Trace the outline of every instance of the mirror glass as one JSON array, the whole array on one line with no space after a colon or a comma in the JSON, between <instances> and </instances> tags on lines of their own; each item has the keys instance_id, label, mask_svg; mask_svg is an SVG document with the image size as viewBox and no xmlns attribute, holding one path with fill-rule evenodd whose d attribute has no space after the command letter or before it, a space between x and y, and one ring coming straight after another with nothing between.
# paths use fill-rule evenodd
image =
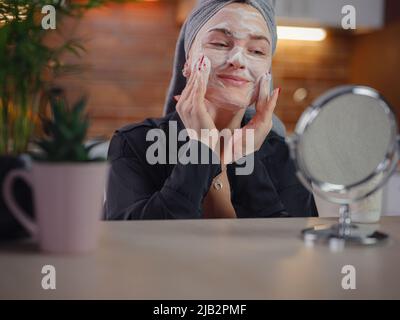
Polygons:
<instances>
[{"instance_id":1,"label":"mirror glass","mask_svg":"<svg viewBox=\"0 0 400 320\"><path fill-rule=\"evenodd\" d=\"M378 101L372 97L350 94L344 94L326 103L316 119L310 124L301 141L300 147L302 152L304 165L309 174L318 181L347 186L358 183L373 173L377 168L380 162L384 159L391 141L391 130L390 119Z\"/></svg>"}]
</instances>

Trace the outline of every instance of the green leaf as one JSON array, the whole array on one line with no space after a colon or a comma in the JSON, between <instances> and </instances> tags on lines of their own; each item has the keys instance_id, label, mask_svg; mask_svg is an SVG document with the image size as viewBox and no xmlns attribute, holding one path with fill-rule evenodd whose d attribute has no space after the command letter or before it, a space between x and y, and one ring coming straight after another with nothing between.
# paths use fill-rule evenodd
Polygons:
<instances>
[{"instance_id":1,"label":"green leaf","mask_svg":"<svg viewBox=\"0 0 400 320\"><path fill-rule=\"evenodd\" d=\"M37 144L46 154L48 161L89 161L89 149L84 144L85 139L89 125L89 119L84 113L84 111L87 101L86 97L83 97L76 102L72 108L68 108L66 98L59 94L57 99L51 99L52 119L46 119L42 121L48 137L44 140L38 142Z\"/></svg>"},{"instance_id":2,"label":"green leaf","mask_svg":"<svg viewBox=\"0 0 400 320\"><path fill-rule=\"evenodd\" d=\"M80 57L85 51L84 41L63 33L62 22L66 17L78 18L89 9L103 5L110 2L121 2L116 0L89 0L82 2L68 1L65 7L52 0L0 0L0 69L0 154L11 152L21 152L25 150L34 128L32 123L27 115L29 111L35 113L31 107L36 108L38 94L50 87L50 82L44 75L50 74L56 77L69 73L74 73L82 71L84 65L80 63L75 65L63 63L64 53L70 53ZM52 119L42 120L42 125L47 138L55 143L49 151L48 159L60 159L65 153L58 150L58 146L69 142L74 145L83 144L90 123L84 119L83 112L86 99L84 99L74 106L76 113L71 114L66 100L51 103ZM63 43L57 47L50 46L45 40L50 31L42 29L38 16L44 4L52 4L57 6L57 21L59 27L55 32L63 36ZM22 114L21 118L13 124L7 114L8 104L15 106ZM21 5L24 9L24 18L20 13Z\"/></svg>"}]
</instances>

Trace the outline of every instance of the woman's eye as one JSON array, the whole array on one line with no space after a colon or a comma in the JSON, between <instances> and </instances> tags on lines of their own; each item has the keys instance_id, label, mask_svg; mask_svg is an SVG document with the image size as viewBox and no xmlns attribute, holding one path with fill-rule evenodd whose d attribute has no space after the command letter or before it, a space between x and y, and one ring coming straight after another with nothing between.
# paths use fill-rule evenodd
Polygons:
<instances>
[{"instance_id":1,"label":"woman's eye","mask_svg":"<svg viewBox=\"0 0 400 320\"><path fill-rule=\"evenodd\" d=\"M251 50L252 53L259 55L264 55L266 54L262 51L258 50Z\"/></svg>"},{"instance_id":2,"label":"woman's eye","mask_svg":"<svg viewBox=\"0 0 400 320\"><path fill-rule=\"evenodd\" d=\"M224 43L220 43L214 42L215 43L210 43L213 45L219 47L228 47L228 45Z\"/></svg>"}]
</instances>

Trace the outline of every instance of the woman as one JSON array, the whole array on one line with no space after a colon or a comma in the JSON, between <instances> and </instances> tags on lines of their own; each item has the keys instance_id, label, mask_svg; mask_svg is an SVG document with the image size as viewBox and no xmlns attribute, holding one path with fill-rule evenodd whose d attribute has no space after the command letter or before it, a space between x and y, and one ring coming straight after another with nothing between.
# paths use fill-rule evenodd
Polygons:
<instances>
[{"instance_id":1,"label":"woman","mask_svg":"<svg viewBox=\"0 0 400 320\"><path fill-rule=\"evenodd\" d=\"M277 39L273 8L267 0L248 0L241 1L203 0L193 11L183 26L177 46L174 75L167 100L167 108L176 103L177 110L160 119L148 119L141 123L127 126L117 131L110 144L109 155L111 166L105 206L105 219L139 219L264 217L318 216L313 197L299 182L284 139L273 130L272 116L281 89L270 90L270 73L272 56L275 50ZM213 161L206 163L199 161L183 161L187 152L181 152L183 146L198 158L205 152ZM149 158L149 150L154 150L154 144L148 136L154 136L154 130L158 130L157 154L153 154L153 158L169 158L165 163L155 162ZM252 160L251 170L245 174L238 174L238 170L247 159ZM175 134L187 129L187 140L176 142ZM203 135L204 132L213 133L232 133L219 140L214 134ZM246 110L254 104L256 110L254 116L250 117ZM186 78L182 84L180 73Z\"/></svg>"}]
</instances>

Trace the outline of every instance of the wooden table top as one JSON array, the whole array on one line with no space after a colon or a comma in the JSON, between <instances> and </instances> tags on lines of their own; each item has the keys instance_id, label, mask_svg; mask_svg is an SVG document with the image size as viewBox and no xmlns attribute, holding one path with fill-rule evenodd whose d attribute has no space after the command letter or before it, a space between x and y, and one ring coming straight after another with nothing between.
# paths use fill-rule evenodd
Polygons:
<instances>
[{"instance_id":1,"label":"wooden table top","mask_svg":"<svg viewBox=\"0 0 400 320\"><path fill-rule=\"evenodd\" d=\"M387 243L370 247L346 246L343 250L333 251L323 245L307 246L300 238L300 229L317 224L332 223L336 219L308 218L266 219L147 221L101 222L98 248L94 253L83 255L53 255L40 253L31 241L0 243L0 298L51 299L329 299L400 298L400 217L382 217L379 230L389 233L390 239ZM41 285L43 275L41 271L44 265L53 265L56 270L56 290L44 290ZM342 267L351 264L356 270L356 290L346 290L342 289Z\"/></svg>"}]
</instances>

